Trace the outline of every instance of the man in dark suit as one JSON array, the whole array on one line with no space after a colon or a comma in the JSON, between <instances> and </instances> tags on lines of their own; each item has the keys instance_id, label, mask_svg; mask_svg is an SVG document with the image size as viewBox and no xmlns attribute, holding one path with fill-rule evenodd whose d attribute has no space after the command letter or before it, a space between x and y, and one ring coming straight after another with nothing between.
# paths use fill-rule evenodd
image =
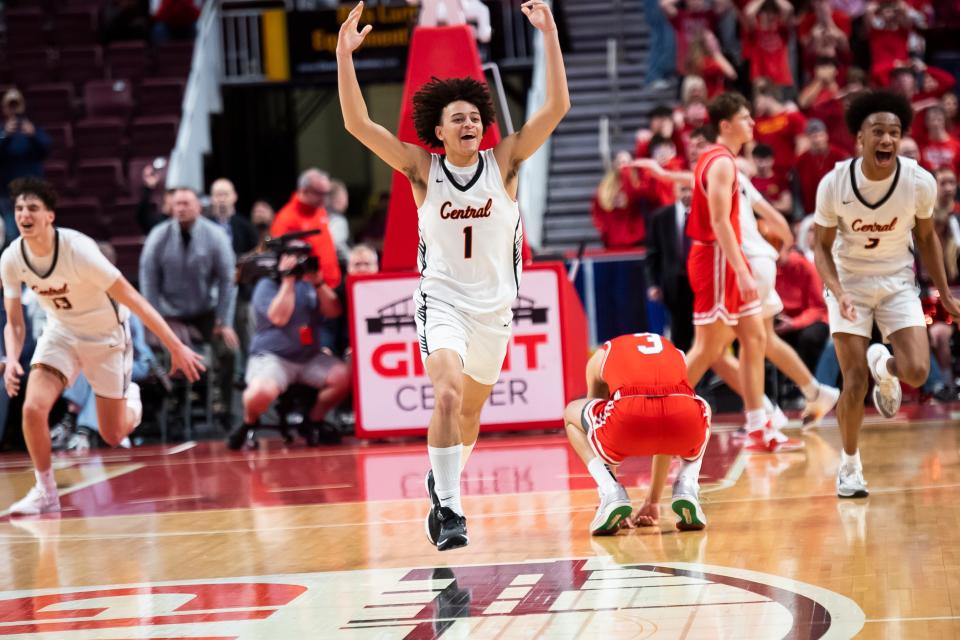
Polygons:
<instances>
[{"instance_id":1,"label":"man in dark suit","mask_svg":"<svg viewBox=\"0 0 960 640\"><path fill-rule=\"evenodd\" d=\"M652 301L663 302L670 314L670 338L677 348L687 351L692 343L693 331L692 319L693 311L693 296L687 273L687 255L689 251L689 240L684 232L692 198L692 188L686 184L676 184L675 191L677 202L658 209L651 217L646 239L647 252L645 263L648 286L647 297Z\"/></svg>"}]
</instances>

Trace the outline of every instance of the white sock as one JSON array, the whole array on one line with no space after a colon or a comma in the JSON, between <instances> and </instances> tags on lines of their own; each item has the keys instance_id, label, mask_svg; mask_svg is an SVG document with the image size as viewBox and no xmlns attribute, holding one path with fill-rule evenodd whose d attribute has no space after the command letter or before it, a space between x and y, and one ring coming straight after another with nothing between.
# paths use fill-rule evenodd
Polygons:
<instances>
[{"instance_id":1,"label":"white sock","mask_svg":"<svg viewBox=\"0 0 960 640\"><path fill-rule=\"evenodd\" d=\"M704 456L702 455L694 460L682 460L682 465L678 475L678 481L685 484L691 484L698 485L699 476Z\"/></svg>"},{"instance_id":2,"label":"white sock","mask_svg":"<svg viewBox=\"0 0 960 640\"><path fill-rule=\"evenodd\" d=\"M612 492L616 489L618 483L611 472L599 457L594 457L587 465L588 470L596 482L602 494L608 494Z\"/></svg>"},{"instance_id":3,"label":"white sock","mask_svg":"<svg viewBox=\"0 0 960 640\"><path fill-rule=\"evenodd\" d=\"M859 449L852 455L847 454L845 450L841 449L841 466L856 469L862 468L862 464L860 458Z\"/></svg>"},{"instance_id":4,"label":"white sock","mask_svg":"<svg viewBox=\"0 0 960 640\"><path fill-rule=\"evenodd\" d=\"M434 476L436 493L440 500L441 506L447 507L463 516L463 510L460 497L460 464L463 447L461 443L453 446L440 448L428 446L428 452Z\"/></svg>"},{"instance_id":5,"label":"white sock","mask_svg":"<svg viewBox=\"0 0 960 640\"><path fill-rule=\"evenodd\" d=\"M37 482L37 486L41 488L45 494L52 496L56 496L58 492L57 491L56 483L52 467L46 471L42 472L35 470L35 477Z\"/></svg>"},{"instance_id":6,"label":"white sock","mask_svg":"<svg viewBox=\"0 0 960 640\"><path fill-rule=\"evenodd\" d=\"M476 444L476 440L475 442L469 445L463 444L462 447L460 463L460 467L461 473L465 467L470 456Z\"/></svg>"},{"instance_id":7,"label":"white sock","mask_svg":"<svg viewBox=\"0 0 960 640\"><path fill-rule=\"evenodd\" d=\"M776 411L776 406L769 397L765 396L763 398L763 405L764 411L768 414L772 415Z\"/></svg>"},{"instance_id":8,"label":"white sock","mask_svg":"<svg viewBox=\"0 0 960 640\"><path fill-rule=\"evenodd\" d=\"M133 411L134 415L133 428L139 426L142 420L142 412L143 414L140 390L138 384L131 382L127 389L125 400L126 406Z\"/></svg>"},{"instance_id":9,"label":"white sock","mask_svg":"<svg viewBox=\"0 0 960 640\"><path fill-rule=\"evenodd\" d=\"M748 432L752 432L757 430L764 429L768 421L765 409L761 409L749 410L745 412Z\"/></svg>"},{"instance_id":10,"label":"white sock","mask_svg":"<svg viewBox=\"0 0 960 640\"><path fill-rule=\"evenodd\" d=\"M881 380L891 379L894 378L893 374L889 371L888 362L893 356L886 352L876 363L875 370Z\"/></svg>"},{"instance_id":11,"label":"white sock","mask_svg":"<svg viewBox=\"0 0 960 640\"><path fill-rule=\"evenodd\" d=\"M807 401L813 401L819 396L819 384L814 378L809 383L801 387L801 390L804 396Z\"/></svg>"}]
</instances>

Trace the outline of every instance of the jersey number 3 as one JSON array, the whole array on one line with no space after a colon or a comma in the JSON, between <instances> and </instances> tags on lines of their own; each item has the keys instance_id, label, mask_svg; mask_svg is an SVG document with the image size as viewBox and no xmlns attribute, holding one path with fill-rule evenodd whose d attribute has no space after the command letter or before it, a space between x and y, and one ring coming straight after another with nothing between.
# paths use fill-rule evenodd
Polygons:
<instances>
[{"instance_id":1,"label":"jersey number 3","mask_svg":"<svg viewBox=\"0 0 960 640\"><path fill-rule=\"evenodd\" d=\"M56 297L52 299L52 301L56 308L65 310L72 309L72 305L67 297Z\"/></svg>"},{"instance_id":2,"label":"jersey number 3","mask_svg":"<svg viewBox=\"0 0 960 640\"><path fill-rule=\"evenodd\" d=\"M464 258L468 259L472 258L472 226L468 226L463 228L464 240Z\"/></svg>"},{"instance_id":3,"label":"jersey number 3","mask_svg":"<svg viewBox=\"0 0 960 640\"><path fill-rule=\"evenodd\" d=\"M637 348L640 353L646 355L653 355L662 352L664 347L661 337L660 335L649 333L643 333L639 334L635 334L637 338L642 338L646 340L648 344L638 344Z\"/></svg>"},{"instance_id":4,"label":"jersey number 3","mask_svg":"<svg viewBox=\"0 0 960 640\"><path fill-rule=\"evenodd\" d=\"M867 238L867 242L864 246L865 249L872 249L877 247L881 238Z\"/></svg>"}]
</instances>

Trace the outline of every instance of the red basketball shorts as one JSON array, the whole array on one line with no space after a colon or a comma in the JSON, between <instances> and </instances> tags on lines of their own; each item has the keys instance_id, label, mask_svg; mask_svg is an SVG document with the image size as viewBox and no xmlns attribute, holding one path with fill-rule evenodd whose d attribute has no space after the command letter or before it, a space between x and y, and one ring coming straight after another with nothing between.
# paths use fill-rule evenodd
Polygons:
<instances>
[{"instance_id":1,"label":"red basketball shorts","mask_svg":"<svg viewBox=\"0 0 960 640\"><path fill-rule=\"evenodd\" d=\"M672 395L655 397L645 396L628 396L615 400L594 400L586 404L583 411L583 423L588 432L588 439L595 453L608 464L617 465L630 456L670 455L691 458L698 457L705 444L709 433L710 417L709 405L699 396Z\"/></svg>"},{"instance_id":2,"label":"red basketball shorts","mask_svg":"<svg viewBox=\"0 0 960 640\"><path fill-rule=\"evenodd\" d=\"M708 325L720 320L729 325L737 325L740 317L759 314L763 308L759 299L746 304L742 302L736 276L718 244L704 244L696 243L691 247L688 259L688 276L694 296L694 306L693 325Z\"/></svg>"}]
</instances>

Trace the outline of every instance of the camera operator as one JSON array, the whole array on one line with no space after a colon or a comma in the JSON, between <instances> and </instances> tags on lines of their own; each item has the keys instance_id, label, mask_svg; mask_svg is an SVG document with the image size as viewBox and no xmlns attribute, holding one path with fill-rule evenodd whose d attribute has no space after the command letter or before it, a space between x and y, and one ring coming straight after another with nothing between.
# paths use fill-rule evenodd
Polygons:
<instances>
[{"instance_id":1,"label":"camera operator","mask_svg":"<svg viewBox=\"0 0 960 640\"><path fill-rule=\"evenodd\" d=\"M336 294L323 280L316 258L309 256L309 245L303 243L299 245L288 245L281 251L276 277L262 277L255 286L252 302L256 325L250 348L251 355L246 372L247 387L243 395L244 422L240 429L255 430L259 418L280 395L293 384L297 383L316 388L319 394L307 418L310 422L319 427L330 408L336 406L348 392L349 382L348 370L342 362L322 348L321 333L324 319L340 316L342 307Z\"/></svg>"}]
</instances>

